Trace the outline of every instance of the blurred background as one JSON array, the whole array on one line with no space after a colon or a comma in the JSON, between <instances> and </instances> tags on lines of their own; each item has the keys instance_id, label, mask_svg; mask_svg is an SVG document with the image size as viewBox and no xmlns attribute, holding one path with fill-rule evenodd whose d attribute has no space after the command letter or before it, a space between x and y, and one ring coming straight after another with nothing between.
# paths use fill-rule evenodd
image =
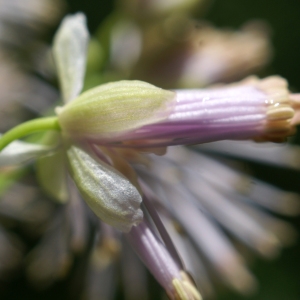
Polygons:
<instances>
[{"instance_id":1,"label":"blurred background","mask_svg":"<svg viewBox=\"0 0 300 300\"><path fill-rule=\"evenodd\" d=\"M271 62L260 74L260 76L265 76L273 74L278 74L287 79L290 85L291 91L300 92L300 2L296 0L279 1L267 0L263 1L257 0L250 1L230 0L225 1L221 0L214 0L206 10L206 13L200 17L211 22L217 27L234 29L238 29L248 21L255 20L263 20L269 25L269 29L271 33L271 41L274 48L274 53ZM278 259L269 261L256 259L253 263L253 271L257 278L260 285L259 289L255 295L246 298L253 300L265 300L270 299L275 300L279 299L296 300L300 299L300 244L298 240L297 244L283 251ZM251 164L252 172L258 177L288 190L300 192L300 173L271 167L262 166L258 164ZM69 8L71 12L82 11L88 16L88 24L92 33L97 29L100 20L104 18L113 8L113 1L104 1L88 0L83 1L79 0L69 0ZM240 300L245 298L227 291L220 291L220 295L219 299L225 300L229 299L234 300ZM300 231L300 217L291 220ZM300 134L292 142L300 145Z\"/></svg>"},{"instance_id":2,"label":"blurred background","mask_svg":"<svg viewBox=\"0 0 300 300\"><path fill-rule=\"evenodd\" d=\"M207 21L220 28L240 29L247 21L256 20L264 20L268 26L263 29L268 31L273 47L273 54L270 62L266 67L259 71L259 76L265 76L277 73L289 81L291 90L300 93L300 2L296 0L277 1L269 0L262 1L256 0L249 1L231 0L224 1L216 0L210 2L201 15L195 10L194 17ZM300 300L300 244L299 239L297 243L288 248L283 250L278 259L268 261L260 259L254 259L250 266L259 281L259 289L255 294L246 298L231 292L224 288L219 288L217 299L222 300L230 299L235 300L247 299L252 300L286 300ZM25 277L21 274L11 281L0 280L0 298L4 300L15 299L68 299L69 278L64 279L45 290L37 291L28 284ZM84 12L87 16L89 30L92 34L97 32L100 24L111 12L114 7L114 1L108 0L68 0L62 11L72 13L80 11ZM300 172L271 167L255 163L249 163L251 171L254 176L276 185L284 189L300 193ZM50 43L62 15L58 15L45 35L45 40ZM287 219L300 231L300 217ZM300 134L290 141L300 145ZM153 281L153 288L160 289L158 285Z\"/></svg>"}]
</instances>

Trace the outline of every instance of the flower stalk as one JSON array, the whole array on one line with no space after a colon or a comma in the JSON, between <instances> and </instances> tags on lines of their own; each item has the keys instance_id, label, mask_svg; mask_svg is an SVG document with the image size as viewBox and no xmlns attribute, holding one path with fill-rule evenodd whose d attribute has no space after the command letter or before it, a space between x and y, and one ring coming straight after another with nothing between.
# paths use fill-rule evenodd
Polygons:
<instances>
[{"instance_id":1,"label":"flower stalk","mask_svg":"<svg viewBox=\"0 0 300 300\"><path fill-rule=\"evenodd\" d=\"M8 145L13 141L28 135L34 133L42 131L51 130L60 131L60 126L58 122L58 118L56 117L47 117L45 118L40 118L28 121L21 124L15 127L7 132L1 137L0 142L0 151L1 151Z\"/></svg>"}]
</instances>

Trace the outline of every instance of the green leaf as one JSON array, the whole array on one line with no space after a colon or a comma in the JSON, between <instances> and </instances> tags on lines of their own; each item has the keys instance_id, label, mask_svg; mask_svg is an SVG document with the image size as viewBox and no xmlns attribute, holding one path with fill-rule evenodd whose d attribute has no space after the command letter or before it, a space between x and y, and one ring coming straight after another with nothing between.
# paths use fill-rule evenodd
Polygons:
<instances>
[{"instance_id":1,"label":"green leaf","mask_svg":"<svg viewBox=\"0 0 300 300\"><path fill-rule=\"evenodd\" d=\"M131 227L141 222L143 218L143 214L140 208L142 200L141 196L135 186L131 184L129 180L116 170L107 164L101 161L97 161L84 151L72 145L67 151L68 156L73 178L83 198L94 212L101 220L118 229L126 232L130 231Z\"/></svg>"}]
</instances>

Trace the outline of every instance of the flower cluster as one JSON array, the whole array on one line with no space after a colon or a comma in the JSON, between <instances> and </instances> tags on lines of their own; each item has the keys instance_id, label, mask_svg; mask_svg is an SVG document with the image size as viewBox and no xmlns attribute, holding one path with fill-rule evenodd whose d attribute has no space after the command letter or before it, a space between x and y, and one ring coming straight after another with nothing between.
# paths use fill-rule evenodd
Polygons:
<instances>
[{"instance_id":1,"label":"flower cluster","mask_svg":"<svg viewBox=\"0 0 300 300\"><path fill-rule=\"evenodd\" d=\"M252 179L206 155L207 149L213 149L215 143L185 148L179 146L216 142L222 140L230 140L229 152L240 146L238 140L245 140L281 142L294 133L298 120L298 96L289 92L287 82L276 75L261 80L253 76L234 84L214 86L210 88L195 88L166 90L140 80L127 80L140 73L136 58L131 57L131 74L128 79L102 84L83 92L88 47L93 45L89 38L84 15L80 14L65 17L54 39L53 53L64 104L55 108L55 116L35 119L17 126L3 135L0 140L0 166L22 165L33 159L37 159L36 169L40 185L50 196L66 208L56 215L40 244L29 257L28 277L46 284L49 279L61 276L68 268L73 254L82 252L88 255L88 277L86 293L90 299L96 299L99 287L102 295L109 297L114 289L114 281L109 279L115 275L115 264L120 251L120 243L125 239L123 246L124 265L131 261L133 270L131 279L127 279L126 287L133 294L132 299L145 299L144 271L140 267L126 247L130 245L163 288L170 299L197 300L202 298L196 286L207 296L212 292L207 265L211 265L219 277L228 285L241 292L251 291L255 286L255 280L245 266L242 257L233 247L228 236L233 236L263 256L271 256L293 238L293 229L286 223L272 216L267 210L289 215L299 210L297 196L280 190L258 180L249 188ZM162 7L154 1L151 9L145 10L150 21L144 23L136 16L134 0L127 8L147 32L151 26L151 11L166 12L173 7ZM182 58L185 62L175 81L185 87L191 72L188 62L198 56L194 48L192 54ZM17 140L35 132L44 132L36 144ZM217 81L223 73L228 75L229 64L216 72L218 76L201 79L201 83ZM140 290L130 281L139 274ZM113 55L111 65L117 68L119 57ZM189 11L195 4L191 1L183 8ZM178 48L185 49L191 43L190 39ZM64 232L60 230L62 222L68 222ZM234 44L238 37L229 34ZM58 246L56 252L49 251L54 245ZM147 53L139 53L141 62ZM198 252L205 258L205 262L199 259ZM91 232L101 232L98 236ZM40 275L40 265L44 272Z\"/></svg>"}]
</instances>

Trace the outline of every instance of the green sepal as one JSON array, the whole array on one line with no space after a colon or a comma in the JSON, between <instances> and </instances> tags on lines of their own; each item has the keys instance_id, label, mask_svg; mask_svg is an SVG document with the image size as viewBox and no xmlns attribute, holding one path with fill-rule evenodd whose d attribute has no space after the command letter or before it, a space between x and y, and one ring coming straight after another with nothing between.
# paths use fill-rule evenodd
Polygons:
<instances>
[{"instance_id":1,"label":"green sepal","mask_svg":"<svg viewBox=\"0 0 300 300\"><path fill-rule=\"evenodd\" d=\"M78 13L73 15L69 15L64 18L54 38L53 53L63 97L64 102L68 102L76 98L81 91L83 84L86 66L86 58L89 39L89 35L86 24L86 19L85 15L81 13Z\"/></svg>"},{"instance_id":2,"label":"green sepal","mask_svg":"<svg viewBox=\"0 0 300 300\"><path fill-rule=\"evenodd\" d=\"M38 159L36 164L37 178L42 188L50 197L54 198L57 202L62 203L67 202L69 196L68 192L67 181L67 172L66 155L65 150L62 146L58 151L50 155L45 156ZM59 134L52 133L48 133L45 139L45 143L50 144L56 143L56 144L60 143L61 138Z\"/></svg>"}]
</instances>

